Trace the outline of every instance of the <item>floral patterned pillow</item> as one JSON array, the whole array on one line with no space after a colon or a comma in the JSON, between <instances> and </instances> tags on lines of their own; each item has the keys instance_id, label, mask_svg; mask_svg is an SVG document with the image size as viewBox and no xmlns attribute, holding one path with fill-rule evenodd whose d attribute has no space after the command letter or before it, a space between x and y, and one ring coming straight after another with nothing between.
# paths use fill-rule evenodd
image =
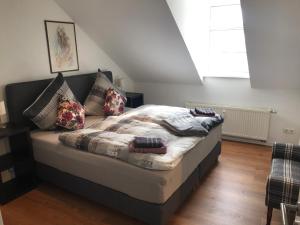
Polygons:
<instances>
[{"instance_id":1,"label":"floral patterned pillow","mask_svg":"<svg viewBox=\"0 0 300 225\"><path fill-rule=\"evenodd\" d=\"M125 96L120 95L117 91L112 88L108 88L106 92L105 102L104 105L103 110L106 116L110 116L112 115L117 116L123 113L124 111L125 105L127 100Z\"/></svg>"},{"instance_id":2,"label":"floral patterned pillow","mask_svg":"<svg viewBox=\"0 0 300 225\"><path fill-rule=\"evenodd\" d=\"M61 98L59 101L57 115L56 125L67 129L72 130L82 129L84 128L85 118L85 110L83 106L78 102L70 99L65 98Z\"/></svg>"}]
</instances>

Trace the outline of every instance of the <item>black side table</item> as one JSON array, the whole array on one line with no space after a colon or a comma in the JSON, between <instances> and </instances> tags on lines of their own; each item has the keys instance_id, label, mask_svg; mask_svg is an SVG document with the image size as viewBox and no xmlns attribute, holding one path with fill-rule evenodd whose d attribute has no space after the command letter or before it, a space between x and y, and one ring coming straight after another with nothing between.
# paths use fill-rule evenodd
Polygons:
<instances>
[{"instance_id":1,"label":"black side table","mask_svg":"<svg viewBox=\"0 0 300 225\"><path fill-rule=\"evenodd\" d=\"M126 93L126 99L127 97L126 107L132 108L136 108L144 104L144 100L143 93L127 92Z\"/></svg>"},{"instance_id":2,"label":"black side table","mask_svg":"<svg viewBox=\"0 0 300 225\"><path fill-rule=\"evenodd\" d=\"M37 185L35 174L35 162L33 156L32 145L30 135L30 127L8 127L6 128L0 128L0 141L4 141L5 138L8 138L10 148L10 152L0 156L0 203L5 203L33 189Z\"/></svg>"}]
</instances>

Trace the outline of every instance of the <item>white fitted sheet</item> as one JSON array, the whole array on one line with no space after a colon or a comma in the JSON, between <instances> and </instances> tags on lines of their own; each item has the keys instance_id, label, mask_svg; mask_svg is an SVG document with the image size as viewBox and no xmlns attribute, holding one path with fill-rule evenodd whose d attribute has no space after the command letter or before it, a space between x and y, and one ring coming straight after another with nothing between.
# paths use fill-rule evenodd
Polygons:
<instances>
[{"instance_id":1,"label":"white fitted sheet","mask_svg":"<svg viewBox=\"0 0 300 225\"><path fill-rule=\"evenodd\" d=\"M110 188L114 190L119 191L137 199L153 203L161 204L167 201L170 197L189 176L197 166L209 153L221 138L221 125L212 130L207 137L198 143L193 149L186 153L181 161L173 170L163 171L156 171L140 168L119 160L105 156L98 155L87 152L83 152L73 148L64 145L58 141L59 132L49 131L33 131L31 135L33 142L33 149L35 160L39 162L62 171ZM93 120L98 118L88 118L87 125Z\"/></svg>"}]
</instances>

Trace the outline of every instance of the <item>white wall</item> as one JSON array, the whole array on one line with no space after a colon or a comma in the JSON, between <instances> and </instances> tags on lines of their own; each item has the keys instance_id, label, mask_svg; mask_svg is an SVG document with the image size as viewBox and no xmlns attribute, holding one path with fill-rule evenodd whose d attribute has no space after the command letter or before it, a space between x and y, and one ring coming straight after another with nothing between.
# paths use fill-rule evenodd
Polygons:
<instances>
[{"instance_id":1,"label":"white wall","mask_svg":"<svg viewBox=\"0 0 300 225\"><path fill-rule=\"evenodd\" d=\"M197 83L201 83L198 73L192 60L189 52L184 42L170 10L165 0L62 0L55 0L87 33L93 40L107 52L112 59L120 65L123 70L135 80L157 82Z\"/></svg>"},{"instance_id":2,"label":"white wall","mask_svg":"<svg viewBox=\"0 0 300 225\"><path fill-rule=\"evenodd\" d=\"M245 36L248 58L249 68L252 86L258 88L300 88L300 65L299 61L300 55L300 44L299 46L300 34L299 24L300 18L300 0L241 0L244 22Z\"/></svg>"},{"instance_id":3,"label":"white wall","mask_svg":"<svg viewBox=\"0 0 300 225\"><path fill-rule=\"evenodd\" d=\"M38 79L42 79L56 76L56 74L50 74L48 55L45 32L44 23L45 19L50 20L71 21L73 20L52 0L0 0L0 26L1 30L0 41L0 100L3 99L3 94L4 86L9 83L33 80ZM98 67L112 71L115 77L125 77L124 83L125 89L130 90L134 89L134 85L131 79L107 56L105 52L98 47L82 30L79 26L76 26L77 41L78 49L80 71L64 73L64 75L79 74L96 71Z\"/></svg>"},{"instance_id":4,"label":"white wall","mask_svg":"<svg viewBox=\"0 0 300 225\"><path fill-rule=\"evenodd\" d=\"M177 106L184 106L185 101L197 101L203 103L219 104L233 106L258 107L265 107L277 109L277 114L272 114L270 132L268 140L268 143L273 143L274 141L283 142L298 143L300 134L300 90L290 90L278 89L274 90L268 89L254 89L250 87L250 81L247 79L210 78L209 78L205 78L203 85L187 85L173 84L151 83L136 83L136 90L145 93L145 104L161 104ZM282 132L283 128L291 128L295 129L295 135L287 135Z\"/></svg>"},{"instance_id":5,"label":"white wall","mask_svg":"<svg viewBox=\"0 0 300 225\"><path fill-rule=\"evenodd\" d=\"M196 67L199 74L201 78L207 73L208 69L208 57L207 57L209 50L209 17L210 19L209 0L166 0L175 20L184 40Z\"/></svg>"}]
</instances>

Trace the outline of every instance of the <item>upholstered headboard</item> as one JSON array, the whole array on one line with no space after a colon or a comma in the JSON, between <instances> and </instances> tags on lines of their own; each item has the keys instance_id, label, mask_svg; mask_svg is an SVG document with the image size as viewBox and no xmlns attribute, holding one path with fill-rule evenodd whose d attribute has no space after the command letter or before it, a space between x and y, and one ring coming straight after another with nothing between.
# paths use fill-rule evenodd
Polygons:
<instances>
[{"instance_id":1,"label":"upholstered headboard","mask_svg":"<svg viewBox=\"0 0 300 225\"><path fill-rule=\"evenodd\" d=\"M9 84L5 87L6 95L6 102L9 119L10 123L17 126L29 126L35 129L35 125L28 119L23 116L23 112L28 106L32 104L35 100L49 84L53 79L44 79L46 80L41 80L26 82ZM91 74L76 75L65 77L65 79L79 102L83 103L89 92L94 82L96 77L96 72ZM104 73L112 82L113 80L112 73L109 71L105 71Z\"/></svg>"}]
</instances>

